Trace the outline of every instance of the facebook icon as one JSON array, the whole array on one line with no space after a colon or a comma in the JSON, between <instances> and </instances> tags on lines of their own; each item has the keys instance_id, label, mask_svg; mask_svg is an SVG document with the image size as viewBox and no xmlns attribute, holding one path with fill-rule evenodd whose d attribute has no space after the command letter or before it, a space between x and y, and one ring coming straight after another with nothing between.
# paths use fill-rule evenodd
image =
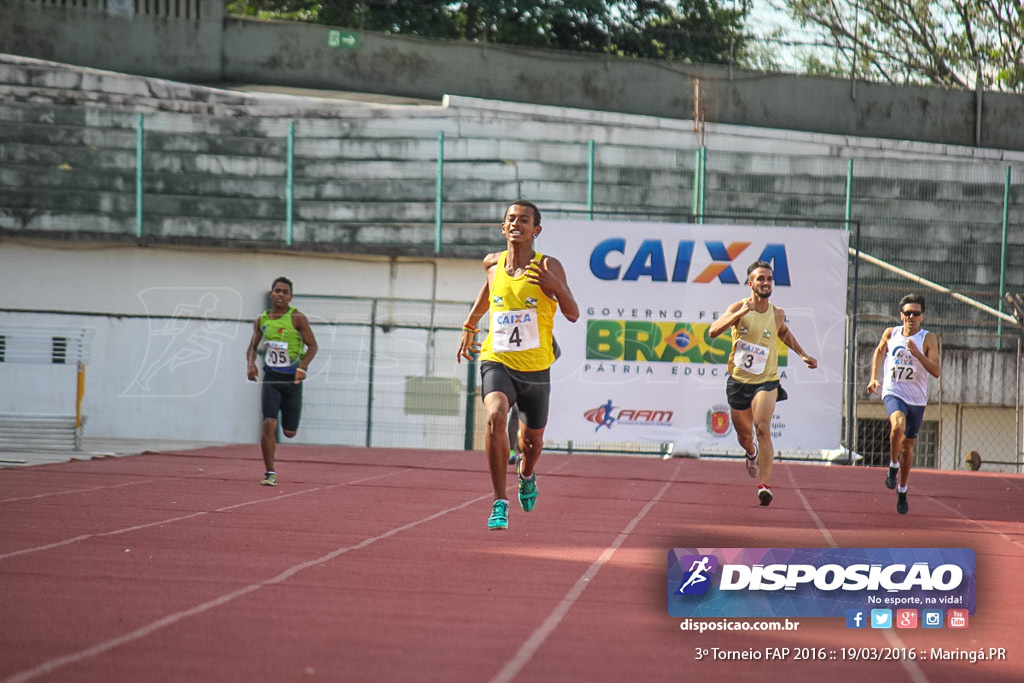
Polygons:
<instances>
[{"instance_id":1,"label":"facebook icon","mask_svg":"<svg viewBox=\"0 0 1024 683\"><path fill-rule=\"evenodd\" d=\"M866 612L862 609L846 609L846 624L847 628L866 628Z\"/></svg>"}]
</instances>

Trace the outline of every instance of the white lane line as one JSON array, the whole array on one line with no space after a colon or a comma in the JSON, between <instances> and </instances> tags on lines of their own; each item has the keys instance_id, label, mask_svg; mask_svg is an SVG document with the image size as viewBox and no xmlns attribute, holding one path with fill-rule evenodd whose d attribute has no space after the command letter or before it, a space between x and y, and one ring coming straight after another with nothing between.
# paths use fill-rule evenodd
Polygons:
<instances>
[{"instance_id":1,"label":"white lane line","mask_svg":"<svg viewBox=\"0 0 1024 683\"><path fill-rule=\"evenodd\" d=\"M287 580L299 572L332 560L346 553L364 548L370 545L490 498L492 494L488 493L406 524L394 528L379 535L365 539L356 545L339 548L320 557L294 565L274 577L264 581L248 585L185 610L169 615L122 635L73 653L49 659L34 667L5 679L3 683L24 683L68 665L89 659L117 647L133 642L161 629L225 604L265 587L275 585Z\"/></svg>"},{"instance_id":2,"label":"white lane line","mask_svg":"<svg viewBox=\"0 0 1024 683\"><path fill-rule=\"evenodd\" d=\"M256 499L223 507L209 511L202 511L180 516L168 518L144 524L103 532L81 535L61 541L35 547L22 549L0 554L0 560L30 553L44 551L68 545L93 538L123 534L155 526L165 525L211 514L229 511L247 506L268 503L300 495L329 490L342 486L347 486L359 484L376 479L393 476L410 470L401 469L356 480L284 494L278 494L271 498Z\"/></svg>"},{"instance_id":3,"label":"white lane line","mask_svg":"<svg viewBox=\"0 0 1024 683\"><path fill-rule=\"evenodd\" d=\"M531 635L515 654L491 680L490 683L508 683L516 678L578 600L591 581L611 558L615 552L625 541L638 524L671 487L682 465L681 460L669 480L651 500L645 505L616 538L588 568L544 621Z\"/></svg>"},{"instance_id":4,"label":"white lane line","mask_svg":"<svg viewBox=\"0 0 1024 683\"><path fill-rule=\"evenodd\" d=\"M839 547L834 538L820 518L814 510L796 482L793 473L794 467L787 467L786 471L792 488L800 499L807 512L825 538L829 546L835 548ZM918 664L914 661L904 658L900 662L913 683L928 683L928 679ZM885 635L893 647L902 649L907 647L900 637L892 630L885 630Z\"/></svg>"}]
</instances>

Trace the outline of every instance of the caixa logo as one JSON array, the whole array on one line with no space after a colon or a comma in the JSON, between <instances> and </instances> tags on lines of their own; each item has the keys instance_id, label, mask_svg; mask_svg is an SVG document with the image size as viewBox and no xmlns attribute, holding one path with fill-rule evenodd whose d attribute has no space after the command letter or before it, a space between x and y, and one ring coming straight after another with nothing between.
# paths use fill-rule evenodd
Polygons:
<instances>
[{"instance_id":1,"label":"caixa logo","mask_svg":"<svg viewBox=\"0 0 1024 683\"><path fill-rule=\"evenodd\" d=\"M649 278L653 282L688 282L697 242L691 240L681 240L674 246L674 253L671 257L666 255L666 245L659 239L644 239L636 249L629 249L625 238L613 237L598 243L591 252L589 266L594 276L602 280L636 281L642 278ZM751 242L733 242L727 245L720 241L706 240L703 244L711 261L691 282L698 283L709 283L717 279L721 284L741 284L746 281L746 263L740 270L742 280L733 268L733 262L750 247ZM790 286L791 281L785 244L770 243L765 245L759 256L751 257L749 261L762 260L772 264L775 286Z\"/></svg>"}]
</instances>

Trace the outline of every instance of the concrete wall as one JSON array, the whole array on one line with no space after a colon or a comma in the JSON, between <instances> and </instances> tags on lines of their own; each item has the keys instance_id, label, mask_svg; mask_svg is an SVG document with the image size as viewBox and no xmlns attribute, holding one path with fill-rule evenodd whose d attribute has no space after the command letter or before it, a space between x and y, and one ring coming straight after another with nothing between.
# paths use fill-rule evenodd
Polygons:
<instances>
[{"instance_id":1,"label":"concrete wall","mask_svg":"<svg viewBox=\"0 0 1024 683\"><path fill-rule=\"evenodd\" d=\"M466 312L484 277L480 263L460 260L423 260L256 253L239 250L156 248L96 244L71 246L47 241L0 240L0 270L4 275L4 291L0 300L0 327L38 327L94 330L83 404L85 437L110 438L181 439L226 443L257 442L259 425L259 386L245 379L245 352L256 316L265 308L270 284L280 274L293 279L297 295L428 299L434 291L439 301L466 301ZM75 366L0 363L0 386L25 388L0 395L0 413L74 415ZM440 374L455 374L455 345L437 350L451 365L437 368ZM311 367L311 379L324 369L327 355Z\"/></svg>"},{"instance_id":2,"label":"concrete wall","mask_svg":"<svg viewBox=\"0 0 1024 683\"><path fill-rule=\"evenodd\" d=\"M699 66L437 41L358 32L355 48L331 47L328 27L225 17L217 3L203 4L199 19L135 14L131 19L77 6L41 6L28 0L0 0L0 51L130 73L198 82L243 82L384 93L439 100L445 94L678 118L693 118L695 78L701 80L702 102L709 122L1024 151L1024 96L985 92L979 117L975 93L934 88L904 87Z\"/></svg>"}]
</instances>

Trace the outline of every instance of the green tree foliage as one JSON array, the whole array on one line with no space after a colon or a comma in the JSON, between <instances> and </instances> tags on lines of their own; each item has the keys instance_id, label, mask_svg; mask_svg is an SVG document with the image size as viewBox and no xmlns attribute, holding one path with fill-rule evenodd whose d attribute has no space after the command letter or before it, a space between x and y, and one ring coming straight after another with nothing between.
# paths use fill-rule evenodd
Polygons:
<instances>
[{"instance_id":1,"label":"green tree foliage","mask_svg":"<svg viewBox=\"0 0 1024 683\"><path fill-rule=\"evenodd\" d=\"M713 63L742 63L747 44L742 25L750 9L750 0L725 0L731 7L725 8L720 0L466 0L459 2L438 0L230 0L229 13L266 18L295 18L330 25L428 38L477 42L648 58Z\"/></svg>"},{"instance_id":2,"label":"green tree foliage","mask_svg":"<svg viewBox=\"0 0 1024 683\"><path fill-rule=\"evenodd\" d=\"M743 34L744 22L750 8L749 0L745 0L739 7L726 8L716 0L681 0L680 2L644 1L622 4L635 6L635 12L626 23L619 28L614 41L620 54L640 57L681 60L711 63L746 63L747 39Z\"/></svg>"},{"instance_id":3,"label":"green tree foliage","mask_svg":"<svg viewBox=\"0 0 1024 683\"><path fill-rule=\"evenodd\" d=\"M804 27L820 29L833 50L831 61L820 53L807 59L807 67L811 72L848 77L852 75L899 84L932 84L950 87L973 88L979 71L987 85L1011 92L1024 92L1024 11L1020 0L785 0L791 16Z\"/></svg>"}]
</instances>

